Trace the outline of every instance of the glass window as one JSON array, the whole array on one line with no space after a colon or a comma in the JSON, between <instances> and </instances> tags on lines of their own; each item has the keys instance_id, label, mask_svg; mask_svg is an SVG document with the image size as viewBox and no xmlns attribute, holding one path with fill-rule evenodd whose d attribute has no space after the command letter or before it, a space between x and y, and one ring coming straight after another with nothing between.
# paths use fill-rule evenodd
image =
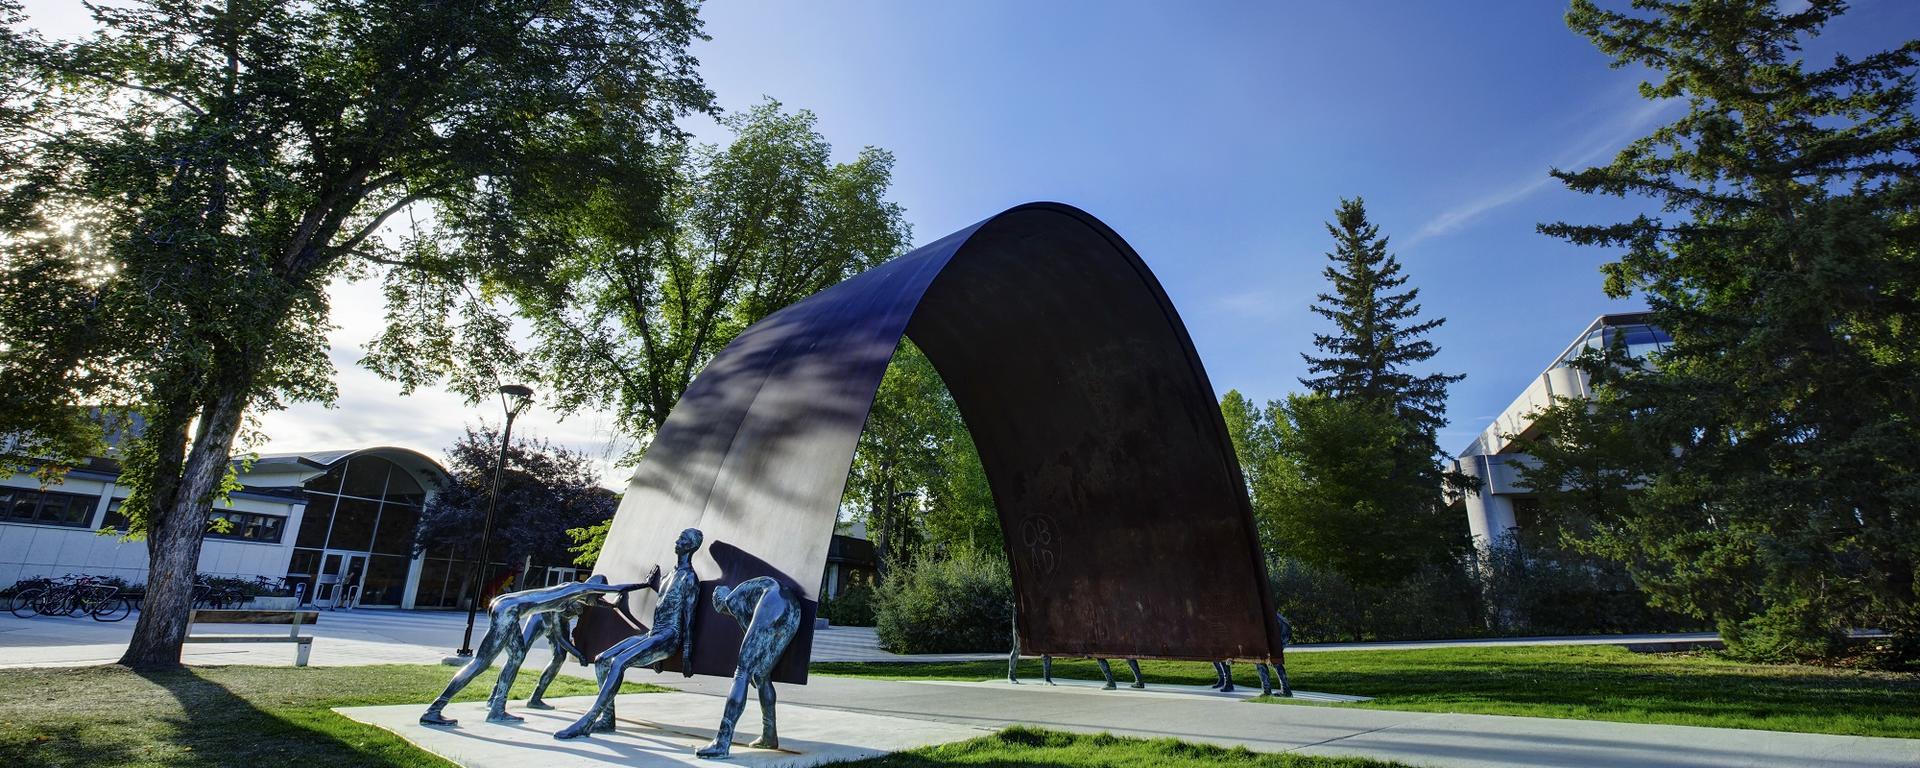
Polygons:
<instances>
[{"instance_id":1,"label":"glass window","mask_svg":"<svg viewBox=\"0 0 1920 768\"><path fill-rule=\"evenodd\" d=\"M400 604L405 585L408 568L408 558L384 555L372 555L362 585L360 603L371 605L396 605Z\"/></svg>"},{"instance_id":2,"label":"glass window","mask_svg":"<svg viewBox=\"0 0 1920 768\"><path fill-rule=\"evenodd\" d=\"M416 506L388 503L382 506L376 534L372 547L372 552L394 555L411 555L415 528L419 518L420 511Z\"/></svg>"},{"instance_id":3,"label":"glass window","mask_svg":"<svg viewBox=\"0 0 1920 768\"><path fill-rule=\"evenodd\" d=\"M0 519L43 524L82 527L90 525L93 512L99 500L99 496L10 488L0 489Z\"/></svg>"},{"instance_id":4,"label":"glass window","mask_svg":"<svg viewBox=\"0 0 1920 768\"><path fill-rule=\"evenodd\" d=\"M307 505L296 540L297 546L318 548L325 546L328 529L338 496L309 492L307 496Z\"/></svg>"},{"instance_id":5,"label":"glass window","mask_svg":"<svg viewBox=\"0 0 1920 768\"><path fill-rule=\"evenodd\" d=\"M206 534L208 538L276 543L280 542L284 518L276 516L256 514L232 510L216 510L208 512L209 526ZM216 521L222 521L226 523L224 532L216 526Z\"/></svg>"},{"instance_id":6,"label":"glass window","mask_svg":"<svg viewBox=\"0 0 1920 768\"><path fill-rule=\"evenodd\" d=\"M379 501L346 497L341 497L335 510L332 528L326 543L326 548L346 550L367 551L372 543L379 509Z\"/></svg>"},{"instance_id":7,"label":"glass window","mask_svg":"<svg viewBox=\"0 0 1920 768\"><path fill-rule=\"evenodd\" d=\"M385 460L373 457L357 457L350 460L347 467L344 482L339 493L344 496L378 499L384 495L391 463Z\"/></svg>"},{"instance_id":8,"label":"glass window","mask_svg":"<svg viewBox=\"0 0 1920 768\"><path fill-rule=\"evenodd\" d=\"M390 502L415 505L423 505L426 493L410 473L400 468L396 465L389 476L385 493L385 499Z\"/></svg>"}]
</instances>

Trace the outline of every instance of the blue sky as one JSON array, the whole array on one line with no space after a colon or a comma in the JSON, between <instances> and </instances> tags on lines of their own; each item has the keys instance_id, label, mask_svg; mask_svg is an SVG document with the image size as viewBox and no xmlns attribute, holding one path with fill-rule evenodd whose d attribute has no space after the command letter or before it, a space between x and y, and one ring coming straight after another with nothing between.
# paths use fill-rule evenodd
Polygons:
<instances>
[{"instance_id":1,"label":"blue sky","mask_svg":"<svg viewBox=\"0 0 1920 768\"><path fill-rule=\"evenodd\" d=\"M713 41L697 46L704 76L725 109L741 110L768 96L817 113L821 130L844 157L869 144L896 154L894 200L903 205L921 243L1021 202L1053 199L1083 207L1129 239L1162 281L1193 336L1214 385L1266 401L1296 390L1313 332L1326 329L1306 308L1322 285L1327 220L1340 197L1362 196L1418 287L1426 313L1449 319L1432 337L1442 349L1436 369L1469 374L1452 392L1442 446L1455 451L1480 430L1594 315L1641 306L1601 295L1597 269L1611 254L1567 245L1534 232L1543 220L1608 221L1653 209L1646 202L1575 196L1547 177L1548 168L1602 163L1629 140L1680 114L1678 105L1651 104L1638 97L1636 72L1610 69L1600 53L1565 27L1559 2L1142 3L1138 2L791 2L724 0L702 12ZM266 419L274 450L381 442L439 453L464 421L496 415L434 392L401 399L394 387L350 366L377 316L378 291L355 285L336 292L336 358L342 365L340 410L302 406ZM1920 2L1863 0L1808 52L1817 57L1885 49L1920 31ZM588 414L560 421L537 415L530 425L557 440L609 456L604 420ZM41 0L28 6L51 33L81 25L67 0ZM725 138L716 125L697 119L688 126L710 141Z\"/></svg>"}]
</instances>

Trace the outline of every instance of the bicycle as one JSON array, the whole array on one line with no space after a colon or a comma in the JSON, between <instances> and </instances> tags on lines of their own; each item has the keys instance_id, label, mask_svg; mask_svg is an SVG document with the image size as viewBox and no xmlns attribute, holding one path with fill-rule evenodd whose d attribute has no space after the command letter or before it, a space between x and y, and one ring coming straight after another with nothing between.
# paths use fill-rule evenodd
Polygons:
<instances>
[{"instance_id":1,"label":"bicycle","mask_svg":"<svg viewBox=\"0 0 1920 768\"><path fill-rule=\"evenodd\" d=\"M133 607L132 602L129 598L120 595L120 588L111 584L100 583L96 580L76 586L76 609L90 615L94 620L102 622L117 622L131 614Z\"/></svg>"}]
</instances>

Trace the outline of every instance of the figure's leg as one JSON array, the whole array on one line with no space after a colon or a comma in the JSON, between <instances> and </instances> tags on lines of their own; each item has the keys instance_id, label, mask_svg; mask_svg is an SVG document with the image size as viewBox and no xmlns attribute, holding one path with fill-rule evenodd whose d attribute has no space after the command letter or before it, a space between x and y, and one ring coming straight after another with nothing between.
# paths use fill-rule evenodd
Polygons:
<instances>
[{"instance_id":1,"label":"figure's leg","mask_svg":"<svg viewBox=\"0 0 1920 768\"><path fill-rule=\"evenodd\" d=\"M555 734L556 739L569 739L584 736L596 730L610 730L613 704L623 682L625 671L630 667L650 664L663 658L677 646L677 636L671 632L649 634L641 638L628 638L602 654L596 664L596 673L600 680L600 690L593 705L575 722Z\"/></svg>"},{"instance_id":2,"label":"figure's leg","mask_svg":"<svg viewBox=\"0 0 1920 768\"><path fill-rule=\"evenodd\" d=\"M1223 685L1224 679L1221 662L1216 661L1212 663L1215 674L1215 680L1210 686L1211 688L1218 689Z\"/></svg>"},{"instance_id":3,"label":"figure's leg","mask_svg":"<svg viewBox=\"0 0 1920 768\"><path fill-rule=\"evenodd\" d=\"M507 633L497 632L497 626L490 627L472 658L456 674L441 695L434 700L418 721L424 725L452 726L458 721L440 714L453 696L466 687L474 677L489 667L502 648L504 638L509 635L517 635L517 628L510 625Z\"/></svg>"},{"instance_id":4,"label":"figure's leg","mask_svg":"<svg viewBox=\"0 0 1920 768\"><path fill-rule=\"evenodd\" d=\"M1052 660L1050 655L1043 654L1042 661L1043 681L1048 685L1056 685L1053 680L1051 674L1051 668Z\"/></svg>"},{"instance_id":5,"label":"figure's leg","mask_svg":"<svg viewBox=\"0 0 1920 768\"><path fill-rule=\"evenodd\" d=\"M1256 663L1256 670L1261 686L1261 696L1269 696L1273 694L1272 682L1268 667L1265 663Z\"/></svg>"},{"instance_id":6,"label":"figure's leg","mask_svg":"<svg viewBox=\"0 0 1920 768\"><path fill-rule=\"evenodd\" d=\"M1129 658L1126 662L1132 674L1133 680L1131 687L1137 689L1143 689L1146 687L1143 680L1138 660Z\"/></svg>"},{"instance_id":7,"label":"figure's leg","mask_svg":"<svg viewBox=\"0 0 1920 768\"><path fill-rule=\"evenodd\" d=\"M524 722L523 718L507 713L505 707L511 690L530 647L524 640L524 636L519 630L518 621L504 628L507 641L504 650L506 658L488 700L489 710L486 720L490 722L505 723Z\"/></svg>"},{"instance_id":8,"label":"figure's leg","mask_svg":"<svg viewBox=\"0 0 1920 768\"><path fill-rule=\"evenodd\" d=\"M1114 690L1117 686L1108 660L1104 658L1096 658L1095 660L1103 676L1105 683L1102 690Z\"/></svg>"},{"instance_id":9,"label":"figure's leg","mask_svg":"<svg viewBox=\"0 0 1920 768\"><path fill-rule=\"evenodd\" d=\"M1278 695L1282 697L1291 697L1294 695L1284 663L1279 663L1274 665L1274 670L1277 674L1279 685Z\"/></svg>"},{"instance_id":10,"label":"figure's leg","mask_svg":"<svg viewBox=\"0 0 1920 768\"><path fill-rule=\"evenodd\" d=\"M543 701L543 695L568 658L566 652L556 647L552 659L544 669L526 706L531 709L550 710L554 708Z\"/></svg>"},{"instance_id":11,"label":"figure's leg","mask_svg":"<svg viewBox=\"0 0 1920 768\"><path fill-rule=\"evenodd\" d=\"M715 737L711 743L695 752L698 758L713 758L725 756L729 754L737 720L744 710L745 699L749 672L743 668L736 672L724 709L723 717Z\"/></svg>"},{"instance_id":12,"label":"figure's leg","mask_svg":"<svg viewBox=\"0 0 1920 768\"><path fill-rule=\"evenodd\" d=\"M1222 692L1234 692L1235 690L1232 675L1232 664L1229 660L1221 663L1223 685L1219 690Z\"/></svg>"},{"instance_id":13,"label":"figure's leg","mask_svg":"<svg viewBox=\"0 0 1920 768\"><path fill-rule=\"evenodd\" d=\"M773 682L770 678L764 678L758 685L759 701L762 712L763 728L760 737L748 746L764 749L779 749L776 721L776 697Z\"/></svg>"}]
</instances>

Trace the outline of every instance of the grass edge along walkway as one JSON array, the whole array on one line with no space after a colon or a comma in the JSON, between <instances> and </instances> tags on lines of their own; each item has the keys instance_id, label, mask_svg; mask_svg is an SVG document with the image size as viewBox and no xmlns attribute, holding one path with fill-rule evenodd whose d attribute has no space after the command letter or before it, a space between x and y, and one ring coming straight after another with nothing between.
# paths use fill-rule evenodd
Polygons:
<instances>
[{"instance_id":1,"label":"grass edge along walkway","mask_svg":"<svg viewBox=\"0 0 1920 768\"><path fill-rule=\"evenodd\" d=\"M1845 670L1811 666L1750 664L1732 661L1713 653L1641 654L1610 646L1505 646L1303 654L1288 657L1291 681L1298 689L1375 697L1369 703L1331 704L1284 699L1255 699L1262 703L1539 717L1920 739L1920 674ZM998 680L1005 677L1004 661L938 663L816 663L809 668L815 674L894 679ZM1212 679L1211 667L1203 662L1141 661L1147 683L1206 685ZM1088 660L1055 659L1056 678L1098 680L1098 669ZM1250 664L1235 665L1237 685L1258 687ZM1038 660L1022 660L1022 680L1038 680ZM1125 684L1126 667L1115 664L1117 677Z\"/></svg>"},{"instance_id":2,"label":"grass edge along walkway","mask_svg":"<svg viewBox=\"0 0 1920 768\"><path fill-rule=\"evenodd\" d=\"M391 732L331 712L333 707L406 704L422 706L439 694L456 670L442 665L381 665L344 667L198 666L148 674L117 666L14 668L0 671L0 765L63 768L134 766L139 768L298 765L304 768L387 766L446 768L453 764L416 747ZM592 682L562 675L550 685L549 697L591 695L596 689ZM495 669L474 678L455 701L484 700L495 682ZM510 696L521 700L530 694L538 673L520 675ZM628 682L624 694L666 690Z\"/></svg>"},{"instance_id":3,"label":"grass edge along walkway","mask_svg":"<svg viewBox=\"0 0 1920 768\"><path fill-rule=\"evenodd\" d=\"M1190 743L1169 738L1145 739L1101 734L1077 734L1016 725L988 735L956 743L927 747L841 764L850 768L945 768L949 766L1045 766L1049 768L1198 768L1202 766L1244 766L1248 768L1406 768L1405 764L1361 758L1311 756L1295 754L1253 752L1243 747L1230 748Z\"/></svg>"}]
</instances>

